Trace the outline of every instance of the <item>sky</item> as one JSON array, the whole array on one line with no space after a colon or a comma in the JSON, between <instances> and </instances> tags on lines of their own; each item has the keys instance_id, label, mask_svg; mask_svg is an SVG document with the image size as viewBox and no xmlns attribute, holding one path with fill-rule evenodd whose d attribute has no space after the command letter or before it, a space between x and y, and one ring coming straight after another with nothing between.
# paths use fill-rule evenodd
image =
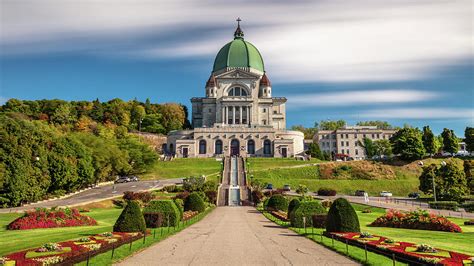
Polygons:
<instances>
[{"instance_id":1,"label":"sky","mask_svg":"<svg viewBox=\"0 0 474 266\"><path fill-rule=\"evenodd\" d=\"M115 98L144 100L149 97L152 102L179 102L190 106L190 98L205 96L205 83L211 72L214 59L220 48L233 39L237 16L242 19L241 24L246 40L254 44L263 56L266 71L272 83L273 96L287 96L287 127L294 125L312 126L317 121L343 119L350 124L367 120L385 120L396 126L407 124L419 127L429 124L435 133L440 133L444 127L453 128L458 136L463 136L465 126L474 126L473 16L471 0L381 0L271 1L147 0L0 0L0 105L11 98L25 99L108 100Z\"/></svg>"}]
</instances>

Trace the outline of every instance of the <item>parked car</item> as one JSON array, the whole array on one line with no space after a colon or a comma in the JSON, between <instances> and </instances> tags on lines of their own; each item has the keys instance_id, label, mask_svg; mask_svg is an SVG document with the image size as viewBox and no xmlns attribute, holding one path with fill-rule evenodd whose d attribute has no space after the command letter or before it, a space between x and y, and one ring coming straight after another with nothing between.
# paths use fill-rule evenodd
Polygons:
<instances>
[{"instance_id":1,"label":"parked car","mask_svg":"<svg viewBox=\"0 0 474 266\"><path fill-rule=\"evenodd\" d=\"M367 193L363 190L356 190L355 195L356 196L364 196L365 193Z\"/></svg>"},{"instance_id":2,"label":"parked car","mask_svg":"<svg viewBox=\"0 0 474 266\"><path fill-rule=\"evenodd\" d=\"M127 176L119 176L121 177L117 177L117 179L113 182L116 183L126 183L131 181L129 177Z\"/></svg>"},{"instance_id":3,"label":"parked car","mask_svg":"<svg viewBox=\"0 0 474 266\"><path fill-rule=\"evenodd\" d=\"M408 194L408 197L411 198L415 198L416 199L420 197L420 193L416 192L412 192Z\"/></svg>"},{"instance_id":4,"label":"parked car","mask_svg":"<svg viewBox=\"0 0 474 266\"><path fill-rule=\"evenodd\" d=\"M392 197L392 193L388 191L382 191L381 193L380 191L380 196L383 197Z\"/></svg>"},{"instance_id":5,"label":"parked car","mask_svg":"<svg viewBox=\"0 0 474 266\"><path fill-rule=\"evenodd\" d=\"M291 191L291 189L290 185L287 184L283 186L283 191Z\"/></svg>"},{"instance_id":6,"label":"parked car","mask_svg":"<svg viewBox=\"0 0 474 266\"><path fill-rule=\"evenodd\" d=\"M265 188L266 189L273 190L273 185L271 184L267 184Z\"/></svg>"},{"instance_id":7,"label":"parked car","mask_svg":"<svg viewBox=\"0 0 474 266\"><path fill-rule=\"evenodd\" d=\"M132 182L138 182L139 180L140 179L136 176L131 176L129 178L131 183Z\"/></svg>"}]
</instances>

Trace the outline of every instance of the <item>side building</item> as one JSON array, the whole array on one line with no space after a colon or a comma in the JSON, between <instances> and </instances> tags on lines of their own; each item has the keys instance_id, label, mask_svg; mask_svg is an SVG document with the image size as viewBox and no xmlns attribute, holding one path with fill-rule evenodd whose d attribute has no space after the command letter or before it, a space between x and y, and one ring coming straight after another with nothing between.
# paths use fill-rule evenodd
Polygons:
<instances>
[{"instance_id":1,"label":"side building","mask_svg":"<svg viewBox=\"0 0 474 266\"><path fill-rule=\"evenodd\" d=\"M379 129L375 126L346 126L336 130L321 130L314 135L313 142L318 144L322 152L326 152L337 158L352 158L356 160L361 160L367 158L364 147L360 145L365 137L374 141L385 139L389 139L398 130L392 129Z\"/></svg>"}]
</instances>

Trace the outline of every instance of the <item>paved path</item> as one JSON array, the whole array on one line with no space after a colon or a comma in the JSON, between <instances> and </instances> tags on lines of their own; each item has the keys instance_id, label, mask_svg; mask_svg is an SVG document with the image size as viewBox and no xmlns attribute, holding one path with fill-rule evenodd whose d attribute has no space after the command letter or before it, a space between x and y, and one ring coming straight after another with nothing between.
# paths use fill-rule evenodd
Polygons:
<instances>
[{"instance_id":1,"label":"paved path","mask_svg":"<svg viewBox=\"0 0 474 266\"><path fill-rule=\"evenodd\" d=\"M202 220L177 234L154 245L118 264L119 265L360 265L324 247L285 228L279 226L268 220L253 207L219 207Z\"/></svg>"},{"instance_id":2,"label":"paved path","mask_svg":"<svg viewBox=\"0 0 474 266\"><path fill-rule=\"evenodd\" d=\"M39 207L48 207L46 208L57 206L74 206L103 200L123 195L123 192L128 191L137 191L153 189L172 184L181 183L183 179L179 178L177 179L171 179L154 181L154 180L141 181L137 182L123 183L112 185L113 184L98 187L84 191L66 198L59 199L35 203L19 207L0 209L0 213L18 212L33 209Z\"/></svg>"}]
</instances>

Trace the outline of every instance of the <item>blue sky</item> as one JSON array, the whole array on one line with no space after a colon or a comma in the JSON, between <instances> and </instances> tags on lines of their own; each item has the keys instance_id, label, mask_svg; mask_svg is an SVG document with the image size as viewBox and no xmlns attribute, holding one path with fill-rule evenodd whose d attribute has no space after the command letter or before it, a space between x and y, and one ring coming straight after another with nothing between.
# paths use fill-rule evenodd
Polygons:
<instances>
[{"instance_id":1,"label":"blue sky","mask_svg":"<svg viewBox=\"0 0 474 266\"><path fill-rule=\"evenodd\" d=\"M287 96L288 126L299 124L311 127L315 121L330 119L344 119L351 124L361 120L386 120L393 124L401 126L405 123L420 127L428 123L438 134L445 126L453 129L461 136L466 126L474 126L474 102L472 14L470 1L378 1L372 0L342 1L262 1L234 1L230 3L223 1L105 1L0 0L0 103L10 98L30 99L57 98L69 100L107 100L115 98L144 100L148 98L155 102L180 102L189 105L189 98L204 95L204 86L212 68L214 58L220 48L232 38L236 17L241 16L246 39L256 45L263 56L267 73L272 82L274 96Z\"/></svg>"}]
</instances>

